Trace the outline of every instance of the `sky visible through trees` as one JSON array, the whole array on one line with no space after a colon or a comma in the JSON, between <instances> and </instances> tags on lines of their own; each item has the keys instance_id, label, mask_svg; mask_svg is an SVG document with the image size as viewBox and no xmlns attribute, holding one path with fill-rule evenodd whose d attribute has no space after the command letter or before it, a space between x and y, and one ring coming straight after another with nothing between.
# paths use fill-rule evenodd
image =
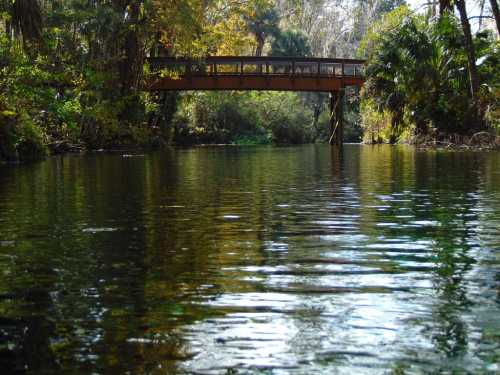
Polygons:
<instances>
[{"instance_id":1,"label":"sky visible through trees","mask_svg":"<svg viewBox=\"0 0 500 375\"><path fill-rule=\"evenodd\" d=\"M466 0L466 4L468 11L470 17L476 17L480 16L481 12L481 4L484 2L481 0ZM427 8L427 4L431 1L423 0L407 0L408 5L413 9L422 12ZM470 20L476 29L479 25L479 20L477 19ZM485 8L488 7L487 1L483 3L485 3Z\"/></svg>"}]
</instances>

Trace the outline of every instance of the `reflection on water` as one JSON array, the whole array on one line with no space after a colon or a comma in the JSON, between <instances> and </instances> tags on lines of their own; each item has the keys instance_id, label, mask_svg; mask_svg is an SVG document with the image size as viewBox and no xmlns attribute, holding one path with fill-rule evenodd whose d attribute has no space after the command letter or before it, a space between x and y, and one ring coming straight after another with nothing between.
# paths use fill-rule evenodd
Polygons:
<instances>
[{"instance_id":1,"label":"reflection on water","mask_svg":"<svg viewBox=\"0 0 500 375\"><path fill-rule=\"evenodd\" d=\"M289 148L254 147L244 148L201 148L169 151L131 158L117 154L57 157L37 164L14 167L0 166L0 367L7 373L137 374L212 373L318 374L409 373L451 371L495 373L500 371L500 153L419 152L407 147L346 146L341 154L325 145Z\"/></svg>"}]
</instances>

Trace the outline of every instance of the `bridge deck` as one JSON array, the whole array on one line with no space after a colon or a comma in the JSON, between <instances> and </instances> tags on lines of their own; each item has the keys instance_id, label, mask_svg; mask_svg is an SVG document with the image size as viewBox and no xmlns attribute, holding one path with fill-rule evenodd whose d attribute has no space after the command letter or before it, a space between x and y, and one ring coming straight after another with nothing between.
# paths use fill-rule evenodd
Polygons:
<instances>
[{"instance_id":1,"label":"bridge deck","mask_svg":"<svg viewBox=\"0 0 500 375\"><path fill-rule=\"evenodd\" d=\"M291 91L312 91L331 92L338 91L347 86L361 86L364 82L364 60L312 58L258 57L245 56L239 57L231 57L211 57L201 60L196 60L172 58L149 58L150 67L154 70L164 70L169 74L158 78L147 88L152 91L165 90L268 90Z\"/></svg>"}]
</instances>

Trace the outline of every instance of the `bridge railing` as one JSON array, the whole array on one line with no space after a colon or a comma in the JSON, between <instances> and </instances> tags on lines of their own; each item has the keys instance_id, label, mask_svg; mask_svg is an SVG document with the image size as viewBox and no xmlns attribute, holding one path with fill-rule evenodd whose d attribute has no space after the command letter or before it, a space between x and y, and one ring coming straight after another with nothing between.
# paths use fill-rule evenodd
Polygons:
<instances>
[{"instance_id":1,"label":"bridge railing","mask_svg":"<svg viewBox=\"0 0 500 375\"><path fill-rule=\"evenodd\" d=\"M259 75L319 77L364 77L364 60L348 59L310 58L266 57L240 56L242 57L223 56L225 57L210 57L198 60L181 58L167 58L163 57L149 58L148 60L152 70L160 70L164 69L175 74L183 76L213 75Z\"/></svg>"}]
</instances>

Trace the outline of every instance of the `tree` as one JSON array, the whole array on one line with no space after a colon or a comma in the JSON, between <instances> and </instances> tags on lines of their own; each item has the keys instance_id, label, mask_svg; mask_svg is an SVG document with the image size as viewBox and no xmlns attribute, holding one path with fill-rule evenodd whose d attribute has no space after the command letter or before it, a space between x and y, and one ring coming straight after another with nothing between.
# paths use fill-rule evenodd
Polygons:
<instances>
[{"instance_id":1,"label":"tree","mask_svg":"<svg viewBox=\"0 0 500 375\"><path fill-rule=\"evenodd\" d=\"M476 105L477 101L469 94L468 71L463 69L468 53L464 44L461 25L452 14L445 14L437 20L430 21L423 16L414 16L406 9L401 9L392 13L369 34L363 44L367 46L368 62L366 71L367 79L363 96L363 112L366 126L382 127L385 138L394 141L406 130L412 129L417 135L426 135L432 128L441 133L454 133L467 134L478 130L482 123L482 114L478 114ZM490 67L484 67L485 73L489 72ZM482 49L480 56L488 52Z\"/></svg>"},{"instance_id":2,"label":"tree","mask_svg":"<svg viewBox=\"0 0 500 375\"><path fill-rule=\"evenodd\" d=\"M247 26L249 31L255 36L256 45L255 56L262 56L263 49L266 39L270 36L276 35L279 31L278 25L279 17L274 7L267 7L269 8L257 9L255 14L250 17L247 17Z\"/></svg>"},{"instance_id":3,"label":"tree","mask_svg":"<svg viewBox=\"0 0 500 375\"><path fill-rule=\"evenodd\" d=\"M498 0L490 0L492 11L493 14L495 19L497 28L497 31L500 35L500 11L498 3Z\"/></svg>"},{"instance_id":4,"label":"tree","mask_svg":"<svg viewBox=\"0 0 500 375\"><path fill-rule=\"evenodd\" d=\"M476 63L476 54L469 20L467 12L465 0L440 0L440 18L445 14L450 13L453 9L453 2L456 7L459 14L464 40L464 46L467 56L467 65L469 81L469 90L472 100L472 105L475 109L477 113L477 121L480 121L481 115L478 100L478 94L480 83Z\"/></svg>"},{"instance_id":5,"label":"tree","mask_svg":"<svg viewBox=\"0 0 500 375\"><path fill-rule=\"evenodd\" d=\"M453 9L453 7L452 0L439 0L439 15L441 16L448 12L452 11Z\"/></svg>"},{"instance_id":6,"label":"tree","mask_svg":"<svg viewBox=\"0 0 500 375\"><path fill-rule=\"evenodd\" d=\"M375 2L374 6L375 8L375 13L378 15L382 15L390 12L401 6L406 5L406 0L380 0L379 2Z\"/></svg>"},{"instance_id":7,"label":"tree","mask_svg":"<svg viewBox=\"0 0 500 375\"><path fill-rule=\"evenodd\" d=\"M16 33L21 34L25 41L41 40L42 22L41 11L37 0L15 0L12 4L12 24Z\"/></svg>"},{"instance_id":8,"label":"tree","mask_svg":"<svg viewBox=\"0 0 500 375\"><path fill-rule=\"evenodd\" d=\"M470 24L467 13L466 7L465 0L455 0L455 4L458 10L460 15L460 19L464 36L464 46L467 54L468 66L468 70L470 85L470 91L474 106L478 105L477 101L478 99L479 84L479 80L476 63L476 55L472 35Z\"/></svg>"},{"instance_id":9,"label":"tree","mask_svg":"<svg viewBox=\"0 0 500 375\"><path fill-rule=\"evenodd\" d=\"M311 56L311 49L308 41L305 35L298 31L293 31L289 30L278 33L275 37L271 45L271 49L270 56L300 57Z\"/></svg>"}]
</instances>

